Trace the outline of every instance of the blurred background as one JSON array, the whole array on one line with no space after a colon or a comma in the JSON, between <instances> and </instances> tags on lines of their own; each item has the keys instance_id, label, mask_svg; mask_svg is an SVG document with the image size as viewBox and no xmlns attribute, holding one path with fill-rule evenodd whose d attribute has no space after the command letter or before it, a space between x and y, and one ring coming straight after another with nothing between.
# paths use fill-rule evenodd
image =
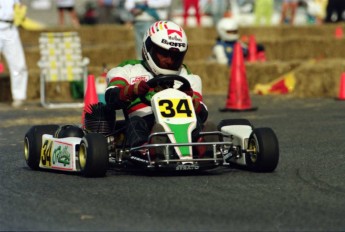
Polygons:
<instances>
[{"instance_id":1,"label":"blurred background","mask_svg":"<svg viewBox=\"0 0 345 232\"><path fill-rule=\"evenodd\" d=\"M216 24L222 15L236 19L239 25L240 40L244 43L249 44L249 37L253 35L256 43L262 45L265 49L265 62L246 62L246 76L250 90L253 91L258 84L268 84L286 78L293 79L294 85L289 92L289 96L304 97L336 97L338 93L340 77L345 70L345 40L343 36L344 18L343 9L340 16L336 16L336 8L330 11L329 21L325 22L327 0L307 0L297 1L296 13L293 22L281 19L283 4L283 0L274 0L268 23L258 22L255 17L255 10L258 4L269 0L199 0L199 7L201 18L201 25L197 24L195 8L188 9L187 25L184 25L189 41L189 50L185 58L185 62L193 72L201 76L206 94L227 94L229 77L229 66L209 61L217 37ZM113 5L109 7L104 5L104 0L75 0L75 8L81 25L74 26L68 14L65 15L65 25L59 25L57 6L55 0L21 0L28 7L27 16L42 27L38 29L32 29L20 28L20 33L25 52L26 60L29 71L28 99L39 99L40 94L39 83L41 71L37 65L40 59L39 38L42 32L57 32L76 31L80 37L83 57L89 58L88 73L99 77L103 75L105 70L114 67L124 60L136 58L134 35L133 19L130 13L124 9L124 0L112 1ZM183 26L183 0L173 0L169 9L169 19ZM6 67L3 76L8 78L0 78L0 101L10 101L8 71ZM62 91L66 89L63 85L58 88L53 87L48 91L52 97L71 97ZM322 19L316 14L320 9L315 10L315 2L324 4ZM339 3L344 5L345 0L328 0ZM262 5L263 9L267 9L266 5Z\"/></svg>"},{"instance_id":2,"label":"blurred background","mask_svg":"<svg viewBox=\"0 0 345 232\"><path fill-rule=\"evenodd\" d=\"M52 0L22 0L28 7L28 16L33 19L43 22L49 26L53 26L57 25L57 18L56 1ZM219 1L230 2L232 13L236 15L236 17L240 17L240 25L250 25L254 24L254 12L255 0L221 0ZM76 10L81 22L86 12L90 7L95 8L98 15L102 12L99 6L99 0L76 0ZM125 0L114 0L114 6L112 9L112 16L108 23L124 23L126 18L123 7ZM204 12L209 10L211 4L215 5L217 0L212 1L206 0L200 0L199 3L200 10L202 11L202 26L212 26L213 24L211 12ZM297 11L295 22L296 25L302 25L310 23L308 20L307 4L308 0L298 1L299 5ZM182 23L183 7L183 0L173 0L171 4L171 19L178 23ZM272 15L272 24L275 25L279 24L280 20L282 1L284 0L274 0L274 11ZM191 8L190 13L189 26L195 26L196 24L193 14L195 13L195 9Z\"/></svg>"}]
</instances>

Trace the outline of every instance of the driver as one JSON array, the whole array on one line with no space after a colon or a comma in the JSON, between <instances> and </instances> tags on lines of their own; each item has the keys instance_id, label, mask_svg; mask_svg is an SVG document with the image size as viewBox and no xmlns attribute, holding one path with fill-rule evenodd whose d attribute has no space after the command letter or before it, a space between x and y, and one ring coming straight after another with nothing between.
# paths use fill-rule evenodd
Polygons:
<instances>
[{"instance_id":1,"label":"driver","mask_svg":"<svg viewBox=\"0 0 345 232\"><path fill-rule=\"evenodd\" d=\"M188 44L186 35L183 29L178 25L170 21L157 21L147 31L143 39L142 60L128 60L113 68L107 74L107 80L108 86L105 93L105 99L108 106L115 110L124 108L128 116L126 131L127 145L131 147L143 145L147 140L154 123L154 117L151 107L145 104L141 101L140 96L144 96L147 94L152 94L160 88L173 87L174 83L165 82L159 83L159 87L151 88L145 83L158 75L178 75L183 77L189 81L191 88L183 91L187 94L192 97L194 106L198 119L199 128L206 120L208 116L208 112L206 107L202 101L202 83L200 77L191 73L187 66L182 63L188 48Z\"/></svg>"}]
</instances>

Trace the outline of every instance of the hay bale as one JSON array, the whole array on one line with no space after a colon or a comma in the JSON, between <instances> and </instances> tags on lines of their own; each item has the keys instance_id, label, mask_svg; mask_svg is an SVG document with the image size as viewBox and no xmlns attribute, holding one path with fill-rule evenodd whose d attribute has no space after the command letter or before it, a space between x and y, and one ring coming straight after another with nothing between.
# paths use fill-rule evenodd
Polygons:
<instances>
[{"instance_id":1,"label":"hay bale","mask_svg":"<svg viewBox=\"0 0 345 232\"><path fill-rule=\"evenodd\" d=\"M90 65L93 66L97 66L102 67L104 63L105 64L118 64L125 60L132 59L136 57L135 52L135 47L134 43L124 43L119 46L100 45L83 48L83 56L88 57L90 60Z\"/></svg>"},{"instance_id":2,"label":"hay bale","mask_svg":"<svg viewBox=\"0 0 345 232\"><path fill-rule=\"evenodd\" d=\"M192 62L188 62L187 64L191 71L195 74L200 76L202 80L203 84L203 92L206 93L223 93L227 91L229 76L229 69L226 65L222 65L215 63L204 61L196 61Z\"/></svg>"},{"instance_id":3,"label":"hay bale","mask_svg":"<svg viewBox=\"0 0 345 232\"><path fill-rule=\"evenodd\" d=\"M255 35L258 42L259 41L271 39L279 39L277 40L287 39L291 37L299 37L303 39L310 37L314 37L318 36L324 38L334 38L335 30L339 25L335 24L325 24L321 25L310 25L292 26L288 25L268 26L247 26L239 28L239 32L241 36L248 35Z\"/></svg>"},{"instance_id":4,"label":"hay bale","mask_svg":"<svg viewBox=\"0 0 345 232\"><path fill-rule=\"evenodd\" d=\"M195 42L189 46L188 51L186 55L185 60L187 63L192 61L199 60L205 60L212 55L212 50L214 43L213 41L209 41L203 40L201 41Z\"/></svg>"},{"instance_id":5,"label":"hay bale","mask_svg":"<svg viewBox=\"0 0 345 232\"><path fill-rule=\"evenodd\" d=\"M300 65L300 61L295 61L287 62L277 61L258 63L246 63L246 73L248 85L250 89L254 89L255 85L258 84L264 84L269 83L286 73L293 70Z\"/></svg>"},{"instance_id":6,"label":"hay bale","mask_svg":"<svg viewBox=\"0 0 345 232\"><path fill-rule=\"evenodd\" d=\"M298 67L296 73L297 85L293 96L300 97L322 96L333 97L337 94L340 76L344 66L342 59L345 59L345 52L344 39L334 39L335 28L340 25L327 24L315 26L282 26L240 27L240 35L249 35L254 34L258 43L262 43L266 49L267 63L246 63L246 74L249 88L253 89L255 84L271 82L285 73ZM54 31L77 31L80 35L83 48L83 56L90 59L88 71L96 76L101 75L103 63L112 68L124 60L135 58L135 47L133 29L119 25L98 25L94 26L83 26L76 30L72 28L52 28L42 31L27 31L20 29L21 36L23 43L29 72L28 99L39 99L39 71L37 63L40 58L38 46L38 39L41 32ZM204 93L227 93L229 81L229 67L206 61L212 53L212 49L217 34L214 27L202 28L186 28L190 46L185 61L193 73L200 75L203 81ZM62 97L71 98L68 85L62 84L58 86L48 86L49 97ZM324 57L323 62L316 65L308 65L304 64L307 60L318 57ZM9 87L2 92L9 94Z\"/></svg>"},{"instance_id":7,"label":"hay bale","mask_svg":"<svg viewBox=\"0 0 345 232\"><path fill-rule=\"evenodd\" d=\"M217 33L215 27L186 27L185 30L189 43L193 43L202 40L210 41L214 41L217 37Z\"/></svg>"},{"instance_id":8,"label":"hay bale","mask_svg":"<svg viewBox=\"0 0 345 232\"><path fill-rule=\"evenodd\" d=\"M332 59L328 60L321 60L314 64L306 64L302 66L300 70L296 74L296 80L297 78L296 88L292 95L299 97L336 97L338 93L339 89L340 78L342 73L345 69L345 61L341 59Z\"/></svg>"},{"instance_id":9,"label":"hay bale","mask_svg":"<svg viewBox=\"0 0 345 232\"><path fill-rule=\"evenodd\" d=\"M80 27L77 31L80 37L83 46L87 45L91 45L106 44L110 47L115 46L121 46L123 42L127 43L130 42L134 42L134 38L133 29L126 26L116 25L106 25L86 26Z\"/></svg>"},{"instance_id":10,"label":"hay bale","mask_svg":"<svg viewBox=\"0 0 345 232\"><path fill-rule=\"evenodd\" d=\"M204 84L205 92L210 93L227 93L229 84L229 79L230 75L229 72L230 70L228 66L226 65L217 64L213 64L207 61L206 66L206 72L205 76L203 80L205 80Z\"/></svg>"}]
</instances>

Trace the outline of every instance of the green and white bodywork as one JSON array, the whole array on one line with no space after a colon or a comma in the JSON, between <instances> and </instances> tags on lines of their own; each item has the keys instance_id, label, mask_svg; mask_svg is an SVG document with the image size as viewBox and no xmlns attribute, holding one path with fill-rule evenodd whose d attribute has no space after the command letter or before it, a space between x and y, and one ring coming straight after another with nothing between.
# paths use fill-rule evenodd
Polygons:
<instances>
[{"instance_id":1,"label":"green and white bodywork","mask_svg":"<svg viewBox=\"0 0 345 232\"><path fill-rule=\"evenodd\" d=\"M192 141L191 135L196 126L197 119L195 113L191 97L180 91L173 89L167 89L158 93L153 96L151 102L154 114L156 119L156 123L160 124L164 128L165 132L169 132L168 137L171 143L175 144L178 143L191 143ZM175 147L175 150L181 160L186 159L192 159L192 147L188 146L181 146L179 147Z\"/></svg>"}]
</instances>

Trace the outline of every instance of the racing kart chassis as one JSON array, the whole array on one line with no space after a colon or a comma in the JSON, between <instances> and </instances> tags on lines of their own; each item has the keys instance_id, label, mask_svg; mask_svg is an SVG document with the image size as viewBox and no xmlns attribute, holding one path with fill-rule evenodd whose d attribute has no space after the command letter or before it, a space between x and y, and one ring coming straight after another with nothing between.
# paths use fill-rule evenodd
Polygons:
<instances>
[{"instance_id":1,"label":"racing kart chassis","mask_svg":"<svg viewBox=\"0 0 345 232\"><path fill-rule=\"evenodd\" d=\"M247 170L257 172L272 172L276 169L279 159L279 149L278 140L272 128L254 128L247 119L226 119L219 122L215 130L204 131L200 132L198 141L192 141L192 132L196 127L196 116L193 108L191 98L180 90L169 88L155 94L149 103L152 107L156 121L164 130L151 132L146 144L136 147L127 147L124 132L126 121L116 123L124 126L114 127L114 116L104 104L100 103L92 106L90 114L85 115L85 127L69 125L62 126L56 125L40 125L31 127L24 137L24 154L26 162L31 169L49 169L73 172L78 172L87 177L99 177L104 176L111 165L125 170L130 167L152 170L185 171L210 169L222 166L229 167L235 167L240 166ZM189 83L177 78L184 85ZM164 138L162 141L154 138Z\"/></svg>"}]
</instances>

